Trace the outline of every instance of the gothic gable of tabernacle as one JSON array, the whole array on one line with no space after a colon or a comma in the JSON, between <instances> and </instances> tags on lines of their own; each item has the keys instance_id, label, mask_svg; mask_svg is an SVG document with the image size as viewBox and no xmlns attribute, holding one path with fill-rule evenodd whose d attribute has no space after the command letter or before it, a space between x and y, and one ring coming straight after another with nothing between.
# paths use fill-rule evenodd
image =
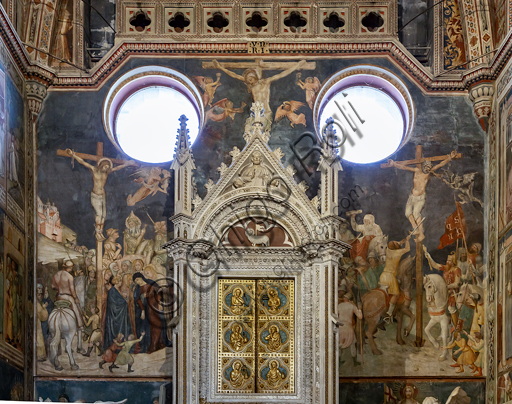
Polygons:
<instances>
[{"instance_id":1,"label":"gothic gable of tabernacle","mask_svg":"<svg viewBox=\"0 0 512 404\"><path fill-rule=\"evenodd\" d=\"M329 192L321 192L329 197L320 210L319 198L307 198L305 182L297 184L293 177L294 169L281 164L283 153L279 148L273 151L267 145L271 133L266 130L263 103L254 102L251 117L247 119L243 136L247 144L243 149L233 148L230 167L223 163L219 166L220 178L216 183L208 180L206 197L202 200L197 196L190 173L194 165L189 153L184 122L179 133L177 153L171 168L175 171L175 214L172 218L176 237L164 245L173 260L176 280L183 288L181 301L185 301L176 330L176 344L187 349L176 349L176 399L182 402L238 402L282 400L305 403L330 402L335 398L337 351L335 344L337 330L331 316L337 308L337 277L340 258L350 246L343 242L338 227L341 220L330 202L333 198ZM322 178L321 187L337 193L337 178L341 165L334 151L328 147L324 139L319 168ZM330 124L326 136L334 136L334 130ZM192 202L195 208L191 213L187 210ZM317 232L318 228L328 228L323 232Z\"/></svg>"},{"instance_id":2,"label":"gothic gable of tabernacle","mask_svg":"<svg viewBox=\"0 0 512 404\"><path fill-rule=\"evenodd\" d=\"M203 237L218 244L220 235L224 235L229 227L233 227L234 219L240 222L240 217L249 216L272 222L272 228L279 222L288 230L282 230L283 245L298 245L320 237L313 230L311 226L322 219L319 211L320 199L317 195L311 201L306 194L308 187L304 181L297 184L294 178L295 168L291 165L284 167L281 161L284 154L279 147L272 151L268 145L268 141L271 136L269 130L264 128L265 120L263 104L258 101L251 106L252 115L247 120L243 136L247 144L241 151L235 146L230 153L232 160L229 166L224 163L217 169L221 176L216 183L210 179L205 185L207 193L203 201L195 191L191 201L194 208L191 216L197 224L193 231L194 239ZM328 157L327 154L321 158L321 167L328 167L332 164L337 164L341 170L340 162ZM247 229L247 233L252 233L257 236L259 224L254 228Z\"/></svg>"}]
</instances>

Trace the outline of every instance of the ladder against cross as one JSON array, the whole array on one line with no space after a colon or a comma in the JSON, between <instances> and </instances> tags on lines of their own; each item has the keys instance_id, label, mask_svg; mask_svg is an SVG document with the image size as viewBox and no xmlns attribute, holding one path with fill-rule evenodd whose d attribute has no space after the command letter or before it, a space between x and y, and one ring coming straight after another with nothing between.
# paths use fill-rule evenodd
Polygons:
<instances>
[{"instance_id":1,"label":"ladder against cross","mask_svg":"<svg viewBox=\"0 0 512 404\"><path fill-rule=\"evenodd\" d=\"M423 334L423 257L423 243L420 241L416 241L416 339L414 343L415 346L420 347L424 345ZM414 165L420 169L423 162L428 161L434 162L435 161L442 161L448 158L449 155L436 156L430 157L424 157L422 154L422 146L417 144L415 159L400 161L395 161L405 166ZM384 168L394 167L388 163L384 163L379 167ZM458 159L462 158L462 154L458 152L454 158Z\"/></svg>"},{"instance_id":2,"label":"ladder against cross","mask_svg":"<svg viewBox=\"0 0 512 404\"><path fill-rule=\"evenodd\" d=\"M103 268L103 240L96 238L96 262L97 298L97 307L101 309L103 294L104 285L103 283L104 279ZM107 157L103 155L103 142L97 142L96 147L96 153L95 155L83 153L75 153L75 155L85 160L95 161L96 163L103 158L108 158L114 164L120 165L128 163L128 161ZM65 157L72 158L66 151L67 150L58 149L56 155ZM100 318L101 316L101 310L100 311Z\"/></svg>"}]
</instances>

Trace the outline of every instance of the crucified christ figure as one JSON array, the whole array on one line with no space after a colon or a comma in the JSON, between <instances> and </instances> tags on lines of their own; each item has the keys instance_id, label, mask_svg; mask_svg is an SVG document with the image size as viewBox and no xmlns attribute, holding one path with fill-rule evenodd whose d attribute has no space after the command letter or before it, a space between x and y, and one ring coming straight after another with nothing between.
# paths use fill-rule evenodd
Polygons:
<instances>
[{"instance_id":1,"label":"crucified christ figure","mask_svg":"<svg viewBox=\"0 0 512 404\"><path fill-rule=\"evenodd\" d=\"M307 63L306 60L302 60L289 68L271 77L265 78L262 77L262 67L254 67L245 69L242 75L237 74L229 70L216 60L213 60L212 64L214 68L219 69L231 77L244 82L247 86L247 91L252 94L253 100L255 102L259 101L263 103L265 111L265 119L272 121L272 112L269 106L270 92L270 87L271 83L279 79L287 76L293 72L300 69Z\"/></svg>"},{"instance_id":2,"label":"crucified christ figure","mask_svg":"<svg viewBox=\"0 0 512 404\"><path fill-rule=\"evenodd\" d=\"M113 161L107 157L100 158L95 166L87 162L71 149L66 149L66 153L80 164L89 169L92 175L93 181L93 189L91 193L91 204L93 207L95 214L95 222L96 238L99 240L104 240L103 230L106 214L106 194L104 188L109 174L113 172L118 171L129 166L137 166L137 163L131 160L115 167Z\"/></svg>"},{"instance_id":3,"label":"crucified christ figure","mask_svg":"<svg viewBox=\"0 0 512 404\"><path fill-rule=\"evenodd\" d=\"M435 171L444 166L457 157L457 151L452 151L448 157L435 166L433 166L432 161L426 160L421 163L421 168L409 166L392 160L388 160L389 166L408 171L414 172L413 181L413 188L406 204L405 216L409 219L413 229L417 228L418 235L417 236L416 241L420 242L425 238L421 214L425 204L426 192L426 187L431 175L434 175Z\"/></svg>"}]
</instances>

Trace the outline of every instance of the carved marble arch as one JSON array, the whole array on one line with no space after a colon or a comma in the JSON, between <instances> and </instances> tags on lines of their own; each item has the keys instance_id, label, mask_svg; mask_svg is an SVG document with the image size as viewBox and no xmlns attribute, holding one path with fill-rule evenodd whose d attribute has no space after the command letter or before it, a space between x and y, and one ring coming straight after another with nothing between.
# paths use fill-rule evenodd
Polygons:
<instances>
[{"instance_id":1,"label":"carved marble arch","mask_svg":"<svg viewBox=\"0 0 512 404\"><path fill-rule=\"evenodd\" d=\"M239 233L241 240L247 241L239 246L251 246L243 228L244 225L255 230L255 223L266 227L267 231L275 232L276 240L281 240L287 244L270 244L270 246L298 246L310 241L314 230L309 224L317 222L310 219L296 209L291 202L293 198L285 202L265 193L254 193L228 199L207 218L202 221L203 225L198 227L194 235L194 239L206 239L217 245L225 246L226 236L235 229L242 229ZM276 238L279 233L281 238ZM261 242L256 246L262 246ZM249 221L254 223L249 225ZM276 229L272 230L273 225Z\"/></svg>"},{"instance_id":2,"label":"carved marble arch","mask_svg":"<svg viewBox=\"0 0 512 404\"><path fill-rule=\"evenodd\" d=\"M314 232L314 224L320 220L320 213L308 198L300 184L297 185L291 174L286 171L272 151L257 138L246 146L240 154L224 172L217 184L212 184L205 199L193 212L194 223L197 223L192 239L205 239L217 245L228 228L241 220L250 217L262 217L277 223L288 232L290 240L295 247L310 240ZM239 179L244 179L243 175L239 175L247 166L251 166L251 161L256 153L261 153L261 163L268 167L270 179L267 185L244 183L240 188L233 185ZM278 187L273 183L274 179L278 179Z\"/></svg>"},{"instance_id":3,"label":"carved marble arch","mask_svg":"<svg viewBox=\"0 0 512 404\"><path fill-rule=\"evenodd\" d=\"M294 245L288 231L270 217L262 215L263 216L253 216L242 218L230 226L228 228L221 237L220 242L223 246L240 247L294 247Z\"/></svg>"}]
</instances>

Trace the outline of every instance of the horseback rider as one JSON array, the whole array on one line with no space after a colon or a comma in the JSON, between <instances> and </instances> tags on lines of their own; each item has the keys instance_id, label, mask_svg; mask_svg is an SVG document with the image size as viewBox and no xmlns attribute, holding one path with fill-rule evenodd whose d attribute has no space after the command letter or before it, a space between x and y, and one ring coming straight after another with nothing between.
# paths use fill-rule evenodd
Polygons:
<instances>
[{"instance_id":1,"label":"horseback rider","mask_svg":"<svg viewBox=\"0 0 512 404\"><path fill-rule=\"evenodd\" d=\"M58 292L56 301L66 301L70 303L70 307L74 314L77 327L80 330L83 326L83 318L78 306L79 300L75 291L73 275L70 275L74 265L72 261L68 260L63 264L62 269L53 276L52 283L52 289L57 290Z\"/></svg>"},{"instance_id":2,"label":"horseback rider","mask_svg":"<svg viewBox=\"0 0 512 404\"><path fill-rule=\"evenodd\" d=\"M365 262L364 258L359 256L354 259L355 269L358 274L357 279L358 285L362 295L377 287L378 285L378 279L373 269L370 265Z\"/></svg>"},{"instance_id":3,"label":"horseback rider","mask_svg":"<svg viewBox=\"0 0 512 404\"><path fill-rule=\"evenodd\" d=\"M459 291L459 288L461 284L462 271L457 265L457 258L455 252L452 252L448 255L445 266L434 261L424 245L425 256L427 259L431 268L441 271L443 278L446 283L450 293L448 303L448 311L452 319L453 324L456 329L460 330L463 324L459 321L459 317L456 305L456 295Z\"/></svg>"},{"instance_id":4,"label":"horseback rider","mask_svg":"<svg viewBox=\"0 0 512 404\"><path fill-rule=\"evenodd\" d=\"M356 256L361 256L366 261L370 242L374 237L383 235L381 227L375 223L375 217L371 214L366 214L363 219L363 224L358 224L356 220L356 215L362 213L361 210L346 212L346 216L350 218L351 224L354 231L359 233L358 237L350 243L353 247L350 251L350 257L354 260Z\"/></svg>"}]
</instances>

